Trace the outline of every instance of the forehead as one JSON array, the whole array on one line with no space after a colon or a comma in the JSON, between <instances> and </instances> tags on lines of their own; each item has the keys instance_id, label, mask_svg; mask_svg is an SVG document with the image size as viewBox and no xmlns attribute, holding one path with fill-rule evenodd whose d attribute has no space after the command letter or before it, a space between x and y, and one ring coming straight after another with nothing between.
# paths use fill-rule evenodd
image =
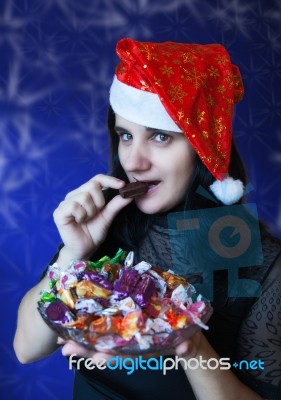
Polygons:
<instances>
[{"instance_id":1,"label":"forehead","mask_svg":"<svg viewBox=\"0 0 281 400\"><path fill-rule=\"evenodd\" d=\"M115 114L115 126L116 128L135 129L140 130L157 132L157 131L165 133L173 133L179 135L184 133L181 132L177 132L169 131L165 129L162 129L144 126L144 125L137 124L133 122L129 121L117 114Z\"/></svg>"}]
</instances>

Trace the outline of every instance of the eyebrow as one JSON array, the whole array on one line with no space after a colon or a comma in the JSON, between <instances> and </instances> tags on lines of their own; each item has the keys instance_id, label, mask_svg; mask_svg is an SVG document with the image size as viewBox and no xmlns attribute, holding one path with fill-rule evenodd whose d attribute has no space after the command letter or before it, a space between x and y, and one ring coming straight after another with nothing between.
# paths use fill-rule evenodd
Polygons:
<instances>
[{"instance_id":1,"label":"eyebrow","mask_svg":"<svg viewBox=\"0 0 281 400\"><path fill-rule=\"evenodd\" d=\"M166 133L171 133L173 132L164 129L160 129L154 128L146 127L144 128L148 131L152 131L156 132L155 131Z\"/></svg>"},{"instance_id":2,"label":"eyebrow","mask_svg":"<svg viewBox=\"0 0 281 400\"><path fill-rule=\"evenodd\" d=\"M145 126L145 130L149 132L150 131L157 132L161 132L169 134L174 132L172 132L167 130L154 128L146 127ZM120 132L129 131L129 129L118 126L115 126L115 130Z\"/></svg>"}]
</instances>

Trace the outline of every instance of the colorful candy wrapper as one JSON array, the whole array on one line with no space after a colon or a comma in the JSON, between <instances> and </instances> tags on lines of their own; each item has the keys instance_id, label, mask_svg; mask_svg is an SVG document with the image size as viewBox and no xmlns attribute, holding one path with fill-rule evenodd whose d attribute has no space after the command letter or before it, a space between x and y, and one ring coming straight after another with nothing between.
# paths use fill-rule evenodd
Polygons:
<instances>
[{"instance_id":1,"label":"colorful candy wrapper","mask_svg":"<svg viewBox=\"0 0 281 400\"><path fill-rule=\"evenodd\" d=\"M113 354L133 354L158 353L172 349L200 329L208 329L206 323L213 312L209 302L200 295L195 299L195 289L185 278L175 274L171 271L165 271L144 261L134 264L134 252L127 254L120 248L113 258L106 256L95 262L74 260L67 271L61 271L56 263L48 269L48 276L51 282L50 290L41 293L38 309L45 322L60 335L66 339L70 338L87 347L96 351L103 351Z\"/></svg>"}]
</instances>

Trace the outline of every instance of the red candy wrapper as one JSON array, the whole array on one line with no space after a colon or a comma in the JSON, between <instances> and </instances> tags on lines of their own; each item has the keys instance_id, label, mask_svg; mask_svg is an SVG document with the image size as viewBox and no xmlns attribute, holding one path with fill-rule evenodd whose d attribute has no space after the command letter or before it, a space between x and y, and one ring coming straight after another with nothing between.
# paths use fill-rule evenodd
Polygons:
<instances>
[{"instance_id":1,"label":"red candy wrapper","mask_svg":"<svg viewBox=\"0 0 281 400\"><path fill-rule=\"evenodd\" d=\"M68 271L61 272L56 264L50 267L48 273L51 283L49 291L41 293L38 303L38 309L45 322L64 339L71 339L93 350L105 352L112 354L137 354L162 353L166 354L182 342L190 337L200 328L209 329L206 324L212 313L212 308L209 302L200 295L196 296L195 289L185 278L175 274L171 271L164 271L144 261L134 265L132 251L128 255L120 248L112 259L106 256L96 262L82 261L73 262Z\"/></svg>"}]
</instances>

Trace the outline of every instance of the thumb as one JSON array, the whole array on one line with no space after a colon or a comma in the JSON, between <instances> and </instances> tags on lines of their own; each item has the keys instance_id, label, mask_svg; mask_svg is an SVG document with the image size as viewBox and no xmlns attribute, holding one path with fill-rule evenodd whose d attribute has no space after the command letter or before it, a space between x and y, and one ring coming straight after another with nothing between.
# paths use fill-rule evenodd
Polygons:
<instances>
[{"instance_id":1,"label":"thumb","mask_svg":"<svg viewBox=\"0 0 281 400\"><path fill-rule=\"evenodd\" d=\"M117 195L104 207L102 211L102 215L107 224L110 225L117 214L125 207L133 201L133 198L124 198L119 195Z\"/></svg>"}]
</instances>

